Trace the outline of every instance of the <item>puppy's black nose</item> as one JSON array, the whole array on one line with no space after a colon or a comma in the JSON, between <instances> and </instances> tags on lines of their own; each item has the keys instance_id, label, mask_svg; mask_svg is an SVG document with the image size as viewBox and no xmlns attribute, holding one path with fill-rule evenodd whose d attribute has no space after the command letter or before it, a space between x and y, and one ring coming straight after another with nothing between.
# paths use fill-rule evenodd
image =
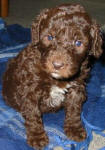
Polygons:
<instances>
[{"instance_id":1,"label":"puppy's black nose","mask_svg":"<svg viewBox=\"0 0 105 150\"><path fill-rule=\"evenodd\" d=\"M55 69L57 70L64 66L64 63L63 63L59 61L53 61L52 63Z\"/></svg>"}]
</instances>

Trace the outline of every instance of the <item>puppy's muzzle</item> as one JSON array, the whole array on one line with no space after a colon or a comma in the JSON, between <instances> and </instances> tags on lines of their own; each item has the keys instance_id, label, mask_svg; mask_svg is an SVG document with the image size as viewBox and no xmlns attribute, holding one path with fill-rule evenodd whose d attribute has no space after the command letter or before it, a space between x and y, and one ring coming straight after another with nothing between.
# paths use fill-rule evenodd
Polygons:
<instances>
[{"instance_id":1,"label":"puppy's muzzle","mask_svg":"<svg viewBox=\"0 0 105 150\"><path fill-rule=\"evenodd\" d=\"M54 68L57 70L61 69L64 65L64 63L60 61L53 61L52 63Z\"/></svg>"}]
</instances>

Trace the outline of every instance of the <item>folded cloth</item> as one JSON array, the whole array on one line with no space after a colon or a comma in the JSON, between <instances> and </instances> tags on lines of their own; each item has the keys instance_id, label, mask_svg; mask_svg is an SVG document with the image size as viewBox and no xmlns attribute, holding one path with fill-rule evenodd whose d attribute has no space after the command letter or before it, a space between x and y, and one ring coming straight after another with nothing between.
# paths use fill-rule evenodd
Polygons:
<instances>
[{"instance_id":1,"label":"folded cloth","mask_svg":"<svg viewBox=\"0 0 105 150\"><path fill-rule=\"evenodd\" d=\"M5 22L1 19L3 18L0 18L0 54L5 54L5 52L7 56L7 53L11 53L10 54L18 52L23 48L30 42L31 38L30 29L26 28L24 28L21 26L17 24L10 25L6 26ZM1 57L4 56L6 55L1 55Z\"/></svg>"},{"instance_id":2,"label":"folded cloth","mask_svg":"<svg viewBox=\"0 0 105 150\"><path fill-rule=\"evenodd\" d=\"M63 109L59 111L56 113L50 113L43 115L43 118L44 126L49 138L49 142L48 146L45 147L44 150L59 150L57 149L64 150L88 150L89 146L93 140L93 132L94 132L100 135L105 139L105 133L104 135L105 125L105 66L100 63L102 62L98 61L99 62L95 63L91 71L91 75L89 81L88 79L87 87L87 91L88 95L86 103L84 104L82 113L81 117L83 124L86 129L87 133L87 139L82 142L77 142L69 140L64 133L63 127L65 114ZM11 26L2 25L2 29L0 29L0 33L3 37L0 36L0 90L0 150L30 150L34 149L27 145L26 140L26 133L24 125L24 120L21 115L21 114L17 112L12 108L6 105L1 94L2 88L2 79L3 73L6 69L6 67L8 60L16 55L13 54L17 54L20 50L21 52L21 47L18 46L22 44L22 48L23 48L31 41L30 34L30 29L25 29L19 25L9 25ZM103 146L103 143L100 147L100 150L105 149L105 143ZM5 44L2 46L3 41ZM13 40L13 46L12 44L11 40L12 42ZM94 149L89 149L92 150L96 150ZM7 39L5 40L2 39Z\"/></svg>"},{"instance_id":3,"label":"folded cloth","mask_svg":"<svg viewBox=\"0 0 105 150\"><path fill-rule=\"evenodd\" d=\"M84 105L83 110L83 116L86 121L90 124L91 128L99 130L104 130L105 128L105 117L102 116L105 116L105 66L98 62L98 63L95 64L94 67L91 72L91 77L88 83L87 88L88 95L88 99Z\"/></svg>"}]
</instances>

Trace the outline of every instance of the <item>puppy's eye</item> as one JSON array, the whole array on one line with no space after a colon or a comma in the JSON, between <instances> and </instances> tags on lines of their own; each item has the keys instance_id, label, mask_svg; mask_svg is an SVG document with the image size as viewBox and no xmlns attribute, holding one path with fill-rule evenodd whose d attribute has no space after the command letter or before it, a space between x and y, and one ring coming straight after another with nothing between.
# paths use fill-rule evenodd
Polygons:
<instances>
[{"instance_id":1,"label":"puppy's eye","mask_svg":"<svg viewBox=\"0 0 105 150\"><path fill-rule=\"evenodd\" d=\"M52 35L48 35L48 40L51 41L53 40L53 36Z\"/></svg>"},{"instance_id":2,"label":"puppy's eye","mask_svg":"<svg viewBox=\"0 0 105 150\"><path fill-rule=\"evenodd\" d=\"M78 40L75 42L75 44L78 48L79 47L82 45L82 42Z\"/></svg>"}]
</instances>

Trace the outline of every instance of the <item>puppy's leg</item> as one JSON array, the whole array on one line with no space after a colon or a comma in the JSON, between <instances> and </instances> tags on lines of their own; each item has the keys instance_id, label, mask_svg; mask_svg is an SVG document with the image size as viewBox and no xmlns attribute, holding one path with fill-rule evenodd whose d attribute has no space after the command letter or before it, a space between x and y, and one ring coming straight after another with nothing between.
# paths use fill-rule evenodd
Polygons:
<instances>
[{"instance_id":1,"label":"puppy's leg","mask_svg":"<svg viewBox=\"0 0 105 150\"><path fill-rule=\"evenodd\" d=\"M83 101L86 99L85 92L85 87L81 85L79 86L75 86L69 89L65 106L65 116L66 114L65 119L64 130L68 138L70 138L72 140L79 141L77 142L84 140L86 137L86 132L83 127L81 121L80 114L81 116L81 109Z\"/></svg>"},{"instance_id":2,"label":"puppy's leg","mask_svg":"<svg viewBox=\"0 0 105 150\"><path fill-rule=\"evenodd\" d=\"M41 118L41 114L38 108L38 104L35 103L35 101L33 102L28 101L30 100L25 100L27 101L23 104L22 108L22 112L23 116L25 119L25 125L26 129L27 139L28 144L34 148L37 148L39 150L41 149L48 144L48 138L44 130L44 128L43 123Z\"/></svg>"}]
</instances>

